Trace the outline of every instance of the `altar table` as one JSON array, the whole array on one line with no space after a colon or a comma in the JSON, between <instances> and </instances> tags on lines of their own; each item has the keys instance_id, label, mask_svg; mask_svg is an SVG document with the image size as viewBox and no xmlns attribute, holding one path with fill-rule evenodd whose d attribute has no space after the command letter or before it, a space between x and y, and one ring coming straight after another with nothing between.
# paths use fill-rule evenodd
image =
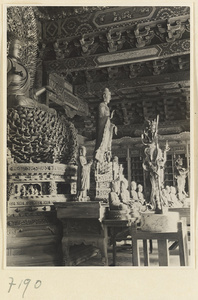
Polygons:
<instances>
[{"instance_id":1,"label":"altar table","mask_svg":"<svg viewBox=\"0 0 198 300\"><path fill-rule=\"evenodd\" d=\"M63 250L63 265L68 266L74 265L72 263L70 250L71 246L84 244L87 245L91 245L99 249L101 253L102 262L106 265L108 265L108 257L107 252L108 238L107 227L102 225L104 224L102 222L105 217L106 211L108 205L99 201L91 201L87 202L55 202L54 204L57 211L57 218L60 219L63 225L62 252Z\"/></svg>"},{"instance_id":2,"label":"altar table","mask_svg":"<svg viewBox=\"0 0 198 300\"><path fill-rule=\"evenodd\" d=\"M108 232L108 227L110 231L109 233L111 238L112 238L113 252L113 261L112 266L116 266L116 241L119 240L126 240L128 235L130 234L130 228L131 224L133 221L133 219L123 220L109 219L107 219L103 220L103 222L104 230Z\"/></svg>"}]
</instances>

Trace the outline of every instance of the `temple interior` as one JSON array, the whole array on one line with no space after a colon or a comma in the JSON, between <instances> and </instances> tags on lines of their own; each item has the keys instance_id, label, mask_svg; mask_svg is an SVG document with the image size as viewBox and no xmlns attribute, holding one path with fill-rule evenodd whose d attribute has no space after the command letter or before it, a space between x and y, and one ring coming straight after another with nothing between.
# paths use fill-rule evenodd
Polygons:
<instances>
[{"instance_id":1,"label":"temple interior","mask_svg":"<svg viewBox=\"0 0 198 300\"><path fill-rule=\"evenodd\" d=\"M7 54L8 62L7 85L7 248L6 265L15 267L32 266L190 266L192 236L190 231L192 198L190 174L190 8L186 6L147 6L105 6L81 7L63 6L9 6L7 10Z\"/></svg>"}]
</instances>

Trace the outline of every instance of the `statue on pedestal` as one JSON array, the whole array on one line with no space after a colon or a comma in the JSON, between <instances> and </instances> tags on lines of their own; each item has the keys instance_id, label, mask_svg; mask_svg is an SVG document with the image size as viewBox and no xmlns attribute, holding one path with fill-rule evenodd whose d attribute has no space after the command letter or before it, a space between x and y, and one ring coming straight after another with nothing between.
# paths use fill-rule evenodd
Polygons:
<instances>
[{"instance_id":1,"label":"statue on pedestal","mask_svg":"<svg viewBox=\"0 0 198 300\"><path fill-rule=\"evenodd\" d=\"M115 210L119 210L120 211L124 210L125 211L129 211L127 203L121 202L118 193L116 191L115 183L113 180L111 183L111 191L109 195L109 204L110 210L111 212Z\"/></svg>"},{"instance_id":2,"label":"statue on pedestal","mask_svg":"<svg viewBox=\"0 0 198 300\"><path fill-rule=\"evenodd\" d=\"M115 134L117 134L117 127L113 124L111 122L112 117L113 119L114 110L111 114L108 105L111 99L111 93L108 88L105 88L103 95L103 102L99 104L98 112L98 116L96 128L96 138L95 155L95 159L100 162L104 160L110 161L111 157L111 147L113 132L115 129Z\"/></svg>"},{"instance_id":3,"label":"statue on pedestal","mask_svg":"<svg viewBox=\"0 0 198 300\"><path fill-rule=\"evenodd\" d=\"M144 151L145 156L143 162L143 169L149 173L150 180L151 184L151 189L150 202L153 207L157 213L162 213L163 206L162 195L162 190L164 186L164 169L166 161L166 154L168 150L169 152L168 141L163 152L159 147L158 138L158 130L159 116L157 116L157 119L148 122L142 135L142 142L146 147Z\"/></svg>"},{"instance_id":4,"label":"statue on pedestal","mask_svg":"<svg viewBox=\"0 0 198 300\"><path fill-rule=\"evenodd\" d=\"M116 191L116 185L114 181L111 184L111 191L109 195L109 199L110 207L116 208L115 207L121 208L122 206L122 205L119 198L118 193Z\"/></svg>"},{"instance_id":5,"label":"statue on pedestal","mask_svg":"<svg viewBox=\"0 0 198 300\"><path fill-rule=\"evenodd\" d=\"M93 194L97 200L102 200L107 202L109 198L110 188L111 182L114 180L117 186L116 189L120 194L120 183L119 168L118 159L114 157L114 161L112 163L112 154L111 149L113 133L117 134L117 128L111 121L112 117L113 119L114 110L111 114L108 105L111 99L111 93L108 88L105 88L103 95L103 102L99 105L97 114L96 127L96 141L94 155L94 161L93 176L91 176L91 190Z\"/></svg>"},{"instance_id":6,"label":"statue on pedestal","mask_svg":"<svg viewBox=\"0 0 198 300\"><path fill-rule=\"evenodd\" d=\"M46 105L39 102L38 101L37 97L46 91L54 92L49 86L44 86L34 91L34 96L30 96L31 92L30 75L28 70L24 63L20 61L21 53L21 48L24 43L25 42L14 35L11 32L8 36L9 48L7 62L7 119L8 123L7 130L7 144L15 163L21 163L75 163L76 159L77 141L75 128L71 122L67 120L66 116L58 114L55 109L50 108Z\"/></svg>"},{"instance_id":7,"label":"statue on pedestal","mask_svg":"<svg viewBox=\"0 0 198 300\"><path fill-rule=\"evenodd\" d=\"M43 110L51 113L56 114L56 110L49 108L46 104L42 104L37 101L37 97L46 91L54 92L49 86L42 87L36 91L35 90L34 99L29 98L30 86L30 76L28 70L20 60L20 53L22 45L22 41L11 33L8 37L10 41L9 51L7 61L7 104L8 108L12 108L20 106L30 108L35 108L37 107Z\"/></svg>"},{"instance_id":8,"label":"statue on pedestal","mask_svg":"<svg viewBox=\"0 0 198 300\"><path fill-rule=\"evenodd\" d=\"M78 201L87 201L88 199L87 192L90 188L90 169L93 162L92 160L88 163L87 164L86 153L86 148L83 146L82 145L79 149L79 155L78 174Z\"/></svg>"}]
</instances>

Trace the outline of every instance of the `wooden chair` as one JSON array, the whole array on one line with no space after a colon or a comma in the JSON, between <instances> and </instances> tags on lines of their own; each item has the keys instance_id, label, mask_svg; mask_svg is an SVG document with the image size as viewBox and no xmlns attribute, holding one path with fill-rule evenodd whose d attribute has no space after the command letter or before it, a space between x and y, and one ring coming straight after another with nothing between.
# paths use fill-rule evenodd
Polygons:
<instances>
[{"instance_id":1,"label":"wooden chair","mask_svg":"<svg viewBox=\"0 0 198 300\"><path fill-rule=\"evenodd\" d=\"M190 222L191 224L190 219L190 208L188 207L186 208L168 208L169 212L178 212L179 214L180 220L183 220L185 218L187 229L188 239L190 239ZM173 250L177 248L178 244L178 243L176 240L169 248L169 250Z\"/></svg>"},{"instance_id":2,"label":"wooden chair","mask_svg":"<svg viewBox=\"0 0 198 300\"><path fill-rule=\"evenodd\" d=\"M178 222L177 232L151 232L143 231L134 224L131 225L132 252L132 266L140 266L139 247L138 239L143 241L144 265L145 266L149 266L149 255L147 243L147 240L157 240L158 250L159 266L168 266L169 262L169 256L168 241L178 241L179 248L180 266L188 266L189 262L188 261L188 254L187 233L186 226L184 220Z\"/></svg>"},{"instance_id":3,"label":"wooden chair","mask_svg":"<svg viewBox=\"0 0 198 300\"><path fill-rule=\"evenodd\" d=\"M179 214L180 219L182 218L186 218L186 225L189 226L190 226L190 207L183 207L185 208L181 207L183 208L169 208L168 211L171 212L178 212ZM187 228L188 230L188 227Z\"/></svg>"}]
</instances>

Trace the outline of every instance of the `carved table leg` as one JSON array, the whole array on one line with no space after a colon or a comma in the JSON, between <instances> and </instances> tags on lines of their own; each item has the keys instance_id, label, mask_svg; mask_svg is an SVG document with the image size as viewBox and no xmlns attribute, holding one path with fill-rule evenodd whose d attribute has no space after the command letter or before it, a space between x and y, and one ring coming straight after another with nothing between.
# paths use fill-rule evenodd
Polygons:
<instances>
[{"instance_id":1,"label":"carved table leg","mask_svg":"<svg viewBox=\"0 0 198 300\"><path fill-rule=\"evenodd\" d=\"M71 266L72 264L71 260L70 262L70 257L69 252L70 246L67 239L63 238L62 243L63 260L63 265L66 266Z\"/></svg>"},{"instance_id":2,"label":"carved table leg","mask_svg":"<svg viewBox=\"0 0 198 300\"><path fill-rule=\"evenodd\" d=\"M102 231L102 235L99 239L99 247L101 252L102 260L102 261L105 266L108 266L108 233L107 228L108 227L104 226Z\"/></svg>"},{"instance_id":3,"label":"carved table leg","mask_svg":"<svg viewBox=\"0 0 198 300\"><path fill-rule=\"evenodd\" d=\"M102 238L99 244L100 252L101 252L102 262L105 266L108 266L108 257L107 244L107 240L104 238L103 240Z\"/></svg>"}]
</instances>

